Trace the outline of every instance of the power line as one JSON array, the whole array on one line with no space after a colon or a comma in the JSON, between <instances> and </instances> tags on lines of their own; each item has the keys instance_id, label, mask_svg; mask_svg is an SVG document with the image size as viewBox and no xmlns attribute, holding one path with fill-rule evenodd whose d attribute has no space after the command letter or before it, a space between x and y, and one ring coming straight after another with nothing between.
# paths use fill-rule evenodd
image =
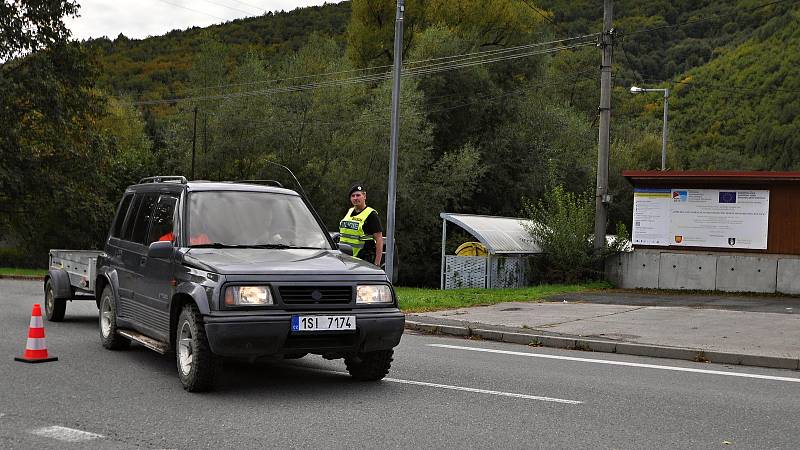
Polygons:
<instances>
[{"instance_id":1,"label":"power line","mask_svg":"<svg viewBox=\"0 0 800 450\"><path fill-rule=\"evenodd\" d=\"M168 104L194 100L213 100L280 93L295 92L326 87L334 87L357 83L374 82L385 80L391 76L391 71L377 74L360 76L341 80L328 80L300 85L296 85L249 91L212 95L132 102L136 105L155 104ZM578 48L594 44L594 42L583 42L574 44L533 51L517 54L485 59L478 59L472 57L421 66L407 69L406 75L411 77L426 75L504 61L565 50Z\"/></svg>"},{"instance_id":2,"label":"power line","mask_svg":"<svg viewBox=\"0 0 800 450\"><path fill-rule=\"evenodd\" d=\"M544 19L552 25L559 31L564 34L566 34L563 28L549 17L541 10L535 6L527 0L519 0L524 4L532 10L538 15Z\"/></svg>"},{"instance_id":3,"label":"power line","mask_svg":"<svg viewBox=\"0 0 800 450\"><path fill-rule=\"evenodd\" d=\"M253 15L255 14L251 11L242 10L242 9L231 6L225 4L219 3L209 0L201 0L207 3L212 4L217 6L221 6L232 10L241 12L249 15Z\"/></svg>"},{"instance_id":4,"label":"power line","mask_svg":"<svg viewBox=\"0 0 800 450\"><path fill-rule=\"evenodd\" d=\"M542 82L530 84L522 88L510 91L497 95L489 95L479 96L474 100L444 107L427 110L413 114L418 116L458 109L484 102L493 102L506 97L524 94L534 89L572 84L572 81L556 81L546 83ZM236 119L237 121L259 125L314 125L337 126L360 125L387 121L387 117L374 119L342 121L331 122L323 121L263 121L244 119ZM574 73L574 75L581 75L595 70L595 68L591 68L580 71ZM199 112L216 117L218 117L218 114L210 111L200 109ZM380 108L369 112L385 112L390 108ZM440 105L446 102L440 102L433 105Z\"/></svg>"},{"instance_id":5,"label":"power line","mask_svg":"<svg viewBox=\"0 0 800 450\"><path fill-rule=\"evenodd\" d=\"M261 7L237 0L229 0L235 3L237 3L246 6L263 11L263 12L267 12L267 10Z\"/></svg>"},{"instance_id":6,"label":"power line","mask_svg":"<svg viewBox=\"0 0 800 450\"><path fill-rule=\"evenodd\" d=\"M157 0L162 2L179 8L198 13L202 14L219 19L224 21L228 21L230 19L223 18L206 12L187 7L186 7L182 5L170 2L166 0Z\"/></svg>"},{"instance_id":7,"label":"power line","mask_svg":"<svg viewBox=\"0 0 800 450\"><path fill-rule=\"evenodd\" d=\"M495 49L462 54L411 61L408 61L403 64L406 71L416 65L428 62L449 60L469 57L474 58L496 54L509 53L520 50L560 43L591 38L595 38L598 33L592 33L563 39L540 42L499 49ZM187 90L183 92L190 92L240 86L249 86L261 84L275 83L283 81L321 77L358 72L364 72L381 69L391 69L393 65L381 65L357 69L351 69L317 74L313 74L282 78L248 82L224 84L212 86L206 86Z\"/></svg>"}]
</instances>

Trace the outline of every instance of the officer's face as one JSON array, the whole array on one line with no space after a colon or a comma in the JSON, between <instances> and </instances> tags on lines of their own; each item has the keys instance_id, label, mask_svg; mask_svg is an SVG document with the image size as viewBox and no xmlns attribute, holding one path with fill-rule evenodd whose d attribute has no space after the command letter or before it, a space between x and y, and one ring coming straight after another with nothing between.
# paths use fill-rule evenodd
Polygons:
<instances>
[{"instance_id":1,"label":"officer's face","mask_svg":"<svg viewBox=\"0 0 800 450\"><path fill-rule=\"evenodd\" d=\"M350 196L351 203L357 208L362 209L365 205L366 198L366 194L361 191L354 191Z\"/></svg>"}]
</instances>

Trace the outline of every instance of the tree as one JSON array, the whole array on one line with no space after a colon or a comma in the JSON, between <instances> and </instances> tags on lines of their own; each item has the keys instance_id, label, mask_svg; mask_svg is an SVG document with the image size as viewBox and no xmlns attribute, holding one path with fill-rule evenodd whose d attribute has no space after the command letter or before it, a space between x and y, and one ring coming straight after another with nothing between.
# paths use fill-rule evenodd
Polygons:
<instances>
[{"instance_id":1,"label":"tree","mask_svg":"<svg viewBox=\"0 0 800 450\"><path fill-rule=\"evenodd\" d=\"M4 61L46 48L65 43L71 33L63 22L63 17L76 17L79 7L77 2L69 0L13 0L9 2L4 1L0 6L0 61Z\"/></svg>"}]
</instances>

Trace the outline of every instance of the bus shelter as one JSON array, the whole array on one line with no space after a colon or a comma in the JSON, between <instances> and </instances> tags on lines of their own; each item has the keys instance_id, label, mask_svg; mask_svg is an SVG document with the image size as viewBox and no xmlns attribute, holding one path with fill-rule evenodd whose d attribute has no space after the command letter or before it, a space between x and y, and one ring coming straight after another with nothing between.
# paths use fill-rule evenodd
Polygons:
<instances>
[{"instance_id":1,"label":"bus shelter","mask_svg":"<svg viewBox=\"0 0 800 450\"><path fill-rule=\"evenodd\" d=\"M441 289L471 288L498 288L521 287L528 284L528 259L543 252L534 242L528 230L535 223L529 219L452 213L442 212L440 216L443 222L442 235L441 268ZM486 256L476 256L446 255L446 247L448 222L457 225L476 239L486 248Z\"/></svg>"}]
</instances>

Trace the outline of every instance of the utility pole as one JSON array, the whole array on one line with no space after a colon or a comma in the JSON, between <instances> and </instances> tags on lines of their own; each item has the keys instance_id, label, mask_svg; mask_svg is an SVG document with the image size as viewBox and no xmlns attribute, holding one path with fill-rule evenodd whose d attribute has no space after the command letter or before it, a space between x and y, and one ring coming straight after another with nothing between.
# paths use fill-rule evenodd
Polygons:
<instances>
[{"instance_id":1,"label":"utility pole","mask_svg":"<svg viewBox=\"0 0 800 450\"><path fill-rule=\"evenodd\" d=\"M195 178L195 153L197 129L197 108L195 105L194 110L194 119L193 132L192 151L191 174L191 179L194 180Z\"/></svg>"},{"instance_id":2,"label":"utility pole","mask_svg":"<svg viewBox=\"0 0 800 450\"><path fill-rule=\"evenodd\" d=\"M208 115L206 112L204 115L204 121L203 144L203 154L205 173L206 177L208 177L208 156L207 154L208 150L207 129Z\"/></svg>"},{"instance_id":3,"label":"utility pole","mask_svg":"<svg viewBox=\"0 0 800 450\"><path fill-rule=\"evenodd\" d=\"M664 98L663 119L662 142L662 151L661 170L664 171L666 170L666 155L668 136L668 131L669 89L664 89Z\"/></svg>"},{"instance_id":4,"label":"utility pole","mask_svg":"<svg viewBox=\"0 0 800 450\"><path fill-rule=\"evenodd\" d=\"M392 92L391 138L389 168L387 214L387 230L385 270L390 280L394 283L395 225L396 190L400 116L399 106L400 98L400 87L402 63L403 22L404 12L404 0L397 0L394 48L394 66Z\"/></svg>"},{"instance_id":5,"label":"utility pole","mask_svg":"<svg viewBox=\"0 0 800 450\"><path fill-rule=\"evenodd\" d=\"M611 74L613 39L612 19L613 15L613 0L604 0L603 31L598 45L602 51L601 74L601 91L599 113L599 135L596 200L596 212L594 232L594 249L597 255L604 248L606 232L608 193L608 173L611 97Z\"/></svg>"}]
</instances>

